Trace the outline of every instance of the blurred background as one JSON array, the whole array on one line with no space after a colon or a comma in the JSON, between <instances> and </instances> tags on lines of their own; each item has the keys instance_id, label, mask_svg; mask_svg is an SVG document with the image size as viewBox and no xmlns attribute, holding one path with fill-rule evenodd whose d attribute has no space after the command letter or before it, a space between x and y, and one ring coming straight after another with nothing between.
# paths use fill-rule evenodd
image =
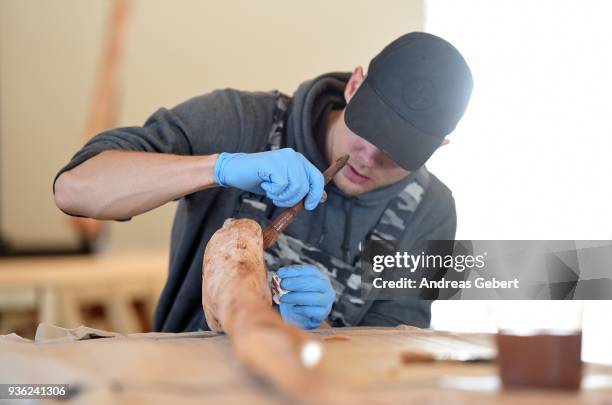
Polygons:
<instances>
[{"instance_id":1,"label":"blurred background","mask_svg":"<svg viewBox=\"0 0 612 405\"><path fill-rule=\"evenodd\" d=\"M0 229L5 258L0 260L0 332L32 337L37 323L43 321L71 328L83 324L126 333L150 329L151 315L166 277L170 227L176 206L174 202L126 222L99 223L66 218L54 205L51 186L55 174L90 137L109 127L140 125L160 106L171 107L187 99L225 86L246 90L280 90L290 95L300 83L321 73L363 66L389 42L408 31L423 30L439 35L456 45L472 68L476 83L469 111L446 145L427 164L454 192L458 214L457 239L612 239L612 190L608 176L612 171L612 104L612 48L608 43L612 30L607 20L612 8L607 1L512 1L388 0L379 4L363 0L293 2L232 0L228 2L141 0L0 0ZM432 324L436 329L490 331L495 327L491 314L498 302L435 302ZM584 306L584 331L586 342L583 358L600 358L612 334L610 322L602 322L612 308L609 302L587 302ZM550 310L552 316L563 317L563 308Z\"/></svg>"}]
</instances>

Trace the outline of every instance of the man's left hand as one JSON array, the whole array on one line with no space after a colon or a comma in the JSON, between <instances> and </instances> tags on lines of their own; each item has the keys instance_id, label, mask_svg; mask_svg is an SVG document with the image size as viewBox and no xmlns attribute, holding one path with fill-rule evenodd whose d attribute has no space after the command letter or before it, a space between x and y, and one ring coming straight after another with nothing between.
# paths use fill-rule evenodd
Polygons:
<instances>
[{"instance_id":1,"label":"man's left hand","mask_svg":"<svg viewBox=\"0 0 612 405\"><path fill-rule=\"evenodd\" d=\"M330 312L335 298L335 294L328 276L312 265L303 264L301 265L294 265L280 268L277 273L281 279L281 288L289 292L281 297L280 312L283 319L299 327L306 329L313 329L318 327L327 317Z\"/></svg>"}]
</instances>

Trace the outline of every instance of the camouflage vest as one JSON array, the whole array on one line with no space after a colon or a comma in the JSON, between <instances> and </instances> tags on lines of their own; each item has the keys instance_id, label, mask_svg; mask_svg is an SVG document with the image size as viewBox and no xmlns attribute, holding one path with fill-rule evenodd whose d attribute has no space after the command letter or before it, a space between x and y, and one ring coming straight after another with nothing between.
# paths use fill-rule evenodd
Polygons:
<instances>
[{"instance_id":1,"label":"camouflage vest","mask_svg":"<svg viewBox=\"0 0 612 405\"><path fill-rule=\"evenodd\" d=\"M304 242L288 235L282 234L275 245L263 252L271 277L278 268L294 264L312 264L328 275L336 294L335 302L327 321L333 326L351 326L358 325L365 315L376 296L376 290L371 287L371 283L361 283L360 259L363 243L358 243L359 253L353 263L348 263L325 252L316 246ZM429 181L427 169L422 168L413 174L413 179L398 196L390 201L379 221L368 235L366 239L387 241L392 245L401 238L412 214L420 203ZM245 192L240 195L234 218L250 218L256 220L263 228L270 223L274 207L271 201L263 196ZM277 104L273 123L265 150L275 150L281 148L290 98L278 92Z\"/></svg>"}]
</instances>

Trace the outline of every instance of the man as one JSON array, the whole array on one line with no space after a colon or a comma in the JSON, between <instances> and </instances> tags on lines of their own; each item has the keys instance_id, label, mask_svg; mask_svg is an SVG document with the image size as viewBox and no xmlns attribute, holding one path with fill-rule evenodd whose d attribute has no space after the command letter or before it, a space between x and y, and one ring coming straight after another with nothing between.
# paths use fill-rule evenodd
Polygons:
<instances>
[{"instance_id":1,"label":"man","mask_svg":"<svg viewBox=\"0 0 612 405\"><path fill-rule=\"evenodd\" d=\"M173 332L207 329L201 305L201 271L203 251L208 240L228 217L251 217L264 225L283 209L305 197L305 210L287 229L275 246L264 253L270 270L278 270L282 288L290 292L281 298L280 313L284 319L304 328L315 328L325 319L334 326L411 324L423 327L430 325L430 301L377 301L360 277L359 260L364 239L453 240L456 226L455 205L450 191L423 165L454 128L464 112L471 94L472 78L468 66L455 48L437 36L416 32L399 37L371 61L366 78L360 66L351 73L327 73L301 85L291 99L277 93L250 93L227 89L194 98L170 110L161 108L141 127L120 128L101 133L84 146L58 174L54 186L56 205L66 213L101 219L125 220L173 200L180 200L172 230L169 277L156 310L154 330ZM328 200L319 205L323 190L322 171L336 158L348 153L351 160L327 188Z\"/></svg>"}]
</instances>

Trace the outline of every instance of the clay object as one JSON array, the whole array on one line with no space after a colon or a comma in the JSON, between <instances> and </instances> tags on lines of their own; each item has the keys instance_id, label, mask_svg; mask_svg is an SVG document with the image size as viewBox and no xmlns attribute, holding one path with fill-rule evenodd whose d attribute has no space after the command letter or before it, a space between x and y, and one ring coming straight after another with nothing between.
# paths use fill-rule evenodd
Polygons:
<instances>
[{"instance_id":1,"label":"clay object","mask_svg":"<svg viewBox=\"0 0 612 405\"><path fill-rule=\"evenodd\" d=\"M272 308L267 275L268 271L263 258L263 241L261 228L257 222L250 219L227 219L222 227L212 237L206 246L203 262L203 294L202 299L206 320L212 330L227 333L239 359L249 368L256 373L272 379L282 386L293 387L303 378L299 376L305 369L315 366L321 358L321 345L303 331L283 321L278 312Z\"/></svg>"}]
</instances>

